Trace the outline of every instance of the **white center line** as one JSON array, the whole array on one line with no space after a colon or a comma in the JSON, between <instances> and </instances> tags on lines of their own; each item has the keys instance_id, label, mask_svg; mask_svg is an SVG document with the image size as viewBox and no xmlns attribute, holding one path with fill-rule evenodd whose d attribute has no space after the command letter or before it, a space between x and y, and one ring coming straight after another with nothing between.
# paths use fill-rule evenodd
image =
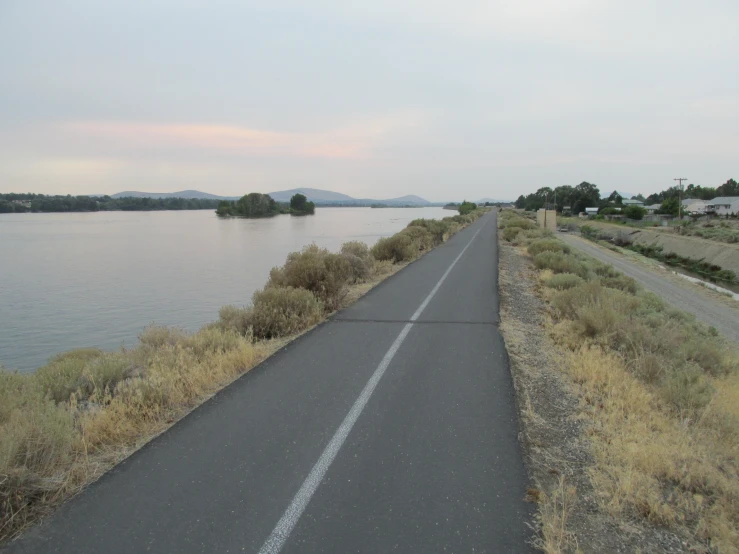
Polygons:
<instances>
[{"instance_id":1,"label":"white center line","mask_svg":"<svg viewBox=\"0 0 739 554\"><path fill-rule=\"evenodd\" d=\"M383 375L415 323L407 323L388 350L355 402L328 444L276 526L259 551L259 554L278 554L301 516L362 412ZM415 322L436 294L456 264L475 239L486 224L482 225L455 259L409 320Z\"/></svg>"}]
</instances>

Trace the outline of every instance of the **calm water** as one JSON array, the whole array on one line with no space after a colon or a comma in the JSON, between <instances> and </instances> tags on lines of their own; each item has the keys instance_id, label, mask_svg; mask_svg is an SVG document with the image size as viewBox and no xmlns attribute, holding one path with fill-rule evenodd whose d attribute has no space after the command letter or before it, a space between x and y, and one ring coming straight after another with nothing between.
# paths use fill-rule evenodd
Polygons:
<instances>
[{"instance_id":1,"label":"calm water","mask_svg":"<svg viewBox=\"0 0 739 554\"><path fill-rule=\"evenodd\" d=\"M287 254L313 242L335 251L347 240L360 240L373 245L379 238L397 232L417 217L440 218L454 214L441 208L393 209L350 208L323 208L310 217L279 216L264 220L218 219L212 211L162 212L112 212L81 214L0 214L0 363L7 368L31 370L44 364L51 355L76 347L95 346L108 349L135 344L138 333L149 323L179 326L192 331L217 318L218 309L224 304L248 304L253 292L265 284L271 267L283 264Z\"/></svg>"}]
</instances>

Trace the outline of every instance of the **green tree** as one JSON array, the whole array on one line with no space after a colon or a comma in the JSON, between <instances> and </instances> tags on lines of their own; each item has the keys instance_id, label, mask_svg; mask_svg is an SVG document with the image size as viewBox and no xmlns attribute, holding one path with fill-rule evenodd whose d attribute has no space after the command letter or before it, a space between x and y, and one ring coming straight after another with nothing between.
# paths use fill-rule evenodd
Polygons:
<instances>
[{"instance_id":1,"label":"green tree","mask_svg":"<svg viewBox=\"0 0 739 554\"><path fill-rule=\"evenodd\" d=\"M299 193L292 196L290 200L290 210L292 214L299 215L306 215L315 213L315 204L308 201L306 196Z\"/></svg>"},{"instance_id":2,"label":"green tree","mask_svg":"<svg viewBox=\"0 0 739 554\"><path fill-rule=\"evenodd\" d=\"M573 193L572 208L574 213L584 212L586 207L596 207L600 205L600 191L596 185L586 182L582 182L574 188Z\"/></svg>"},{"instance_id":3,"label":"green tree","mask_svg":"<svg viewBox=\"0 0 739 554\"><path fill-rule=\"evenodd\" d=\"M679 201L677 196L672 196L662 201L660 208L657 213L662 214L677 216L678 214Z\"/></svg>"},{"instance_id":4,"label":"green tree","mask_svg":"<svg viewBox=\"0 0 739 554\"><path fill-rule=\"evenodd\" d=\"M466 215L470 213L477 208L476 204L471 202L467 202L466 200L459 206L458 210L461 216L462 215Z\"/></svg>"},{"instance_id":5,"label":"green tree","mask_svg":"<svg viewBox=\"0 0 739 554\"><path fill-rule=\"evenodd\" d=\"M623 199L621 195L616 191L614 190L608 198L608 201L617 205L622 205L622 201Z\"/></svg>"},{"instance_id":6,"label":"green tree","mask_svg":"<svg viewBox=\"0 0 739 554\"><path fill-rule=\"evenodd\" d=\"M623 214L628 218L636 220L642 220L645 214L646 214L646 210L642 207L638 206L628 206L623 210Z\"/></svg>"}]
</instances>

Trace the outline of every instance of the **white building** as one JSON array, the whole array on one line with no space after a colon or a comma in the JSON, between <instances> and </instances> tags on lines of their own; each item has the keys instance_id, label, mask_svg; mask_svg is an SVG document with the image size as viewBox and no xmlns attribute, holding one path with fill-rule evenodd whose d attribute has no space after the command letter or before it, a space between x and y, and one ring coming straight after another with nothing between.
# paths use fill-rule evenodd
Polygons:
<instances>
[{"instance_id":1,"label":"white building","mask_svg":"<svg viewBox=\"0 0 739 554\"><path fill-rule=\"evenodd\" d=\"M682 202L682 212L688 214L706 214L706 202L702 200L698 199L683 199Z\"/></svg>"},{"instance_id":2,"label":"white building","mask_svg":"<svg viewBox=\"0 0 739 554\"><path fill-rule=\"evenodd\" d=\"M633 206L638 206L642 207L644 206L644 202L639 200L633 199L623 199L622 201L622 205L626 207Z\"/></svg>"},{"instance_id":3,"label":"white building","mask_svg":"<svg viewBox=\"0 0 739 554\"><path fill-rule=\"evenodd\" d=\"M739 214L739 197L718 197L706 202L705 207L705 213L713 213L717 215L735 215Z\"/></svg>"},{"instance_id":4,"label":"white building","mask_svg":"<svg viewBox=\"0 0 739 554\"><path fill-rule=\"evenodd\" d=\"M648 215L652 215L656 213L661 207L661 204L653 204L655 205L645 206Z\"/></svg>"}]
</instances>

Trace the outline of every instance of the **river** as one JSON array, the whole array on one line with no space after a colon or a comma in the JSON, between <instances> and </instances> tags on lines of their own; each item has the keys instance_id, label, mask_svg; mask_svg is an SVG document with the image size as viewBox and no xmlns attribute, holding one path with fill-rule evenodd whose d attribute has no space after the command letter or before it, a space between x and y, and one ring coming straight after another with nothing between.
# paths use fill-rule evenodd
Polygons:
<instances>
[{"instance_id":1,"label":"river","mask_svg":"<svg viewBox=\"0 0 739 554\"><path fill-rule=\"evenodd\" d=\"M337 251L345 241L360 240L372 245L381 237L392 235L417 218L440 218L455 214L441 208L317 208L315 216L297 217L282 215L267 219L218 219L212 211L118 212L51 214L0 214L0 363L9 369L32 370L44 364L53 355L72 348L92 346L108 349L135 345L138 333L149 323L194 330L217 318L219 308L226 304L247 305L253 292L264 285L272 267L283 264L287 254L311 243Z\"/></svg>"}]
</instances>

